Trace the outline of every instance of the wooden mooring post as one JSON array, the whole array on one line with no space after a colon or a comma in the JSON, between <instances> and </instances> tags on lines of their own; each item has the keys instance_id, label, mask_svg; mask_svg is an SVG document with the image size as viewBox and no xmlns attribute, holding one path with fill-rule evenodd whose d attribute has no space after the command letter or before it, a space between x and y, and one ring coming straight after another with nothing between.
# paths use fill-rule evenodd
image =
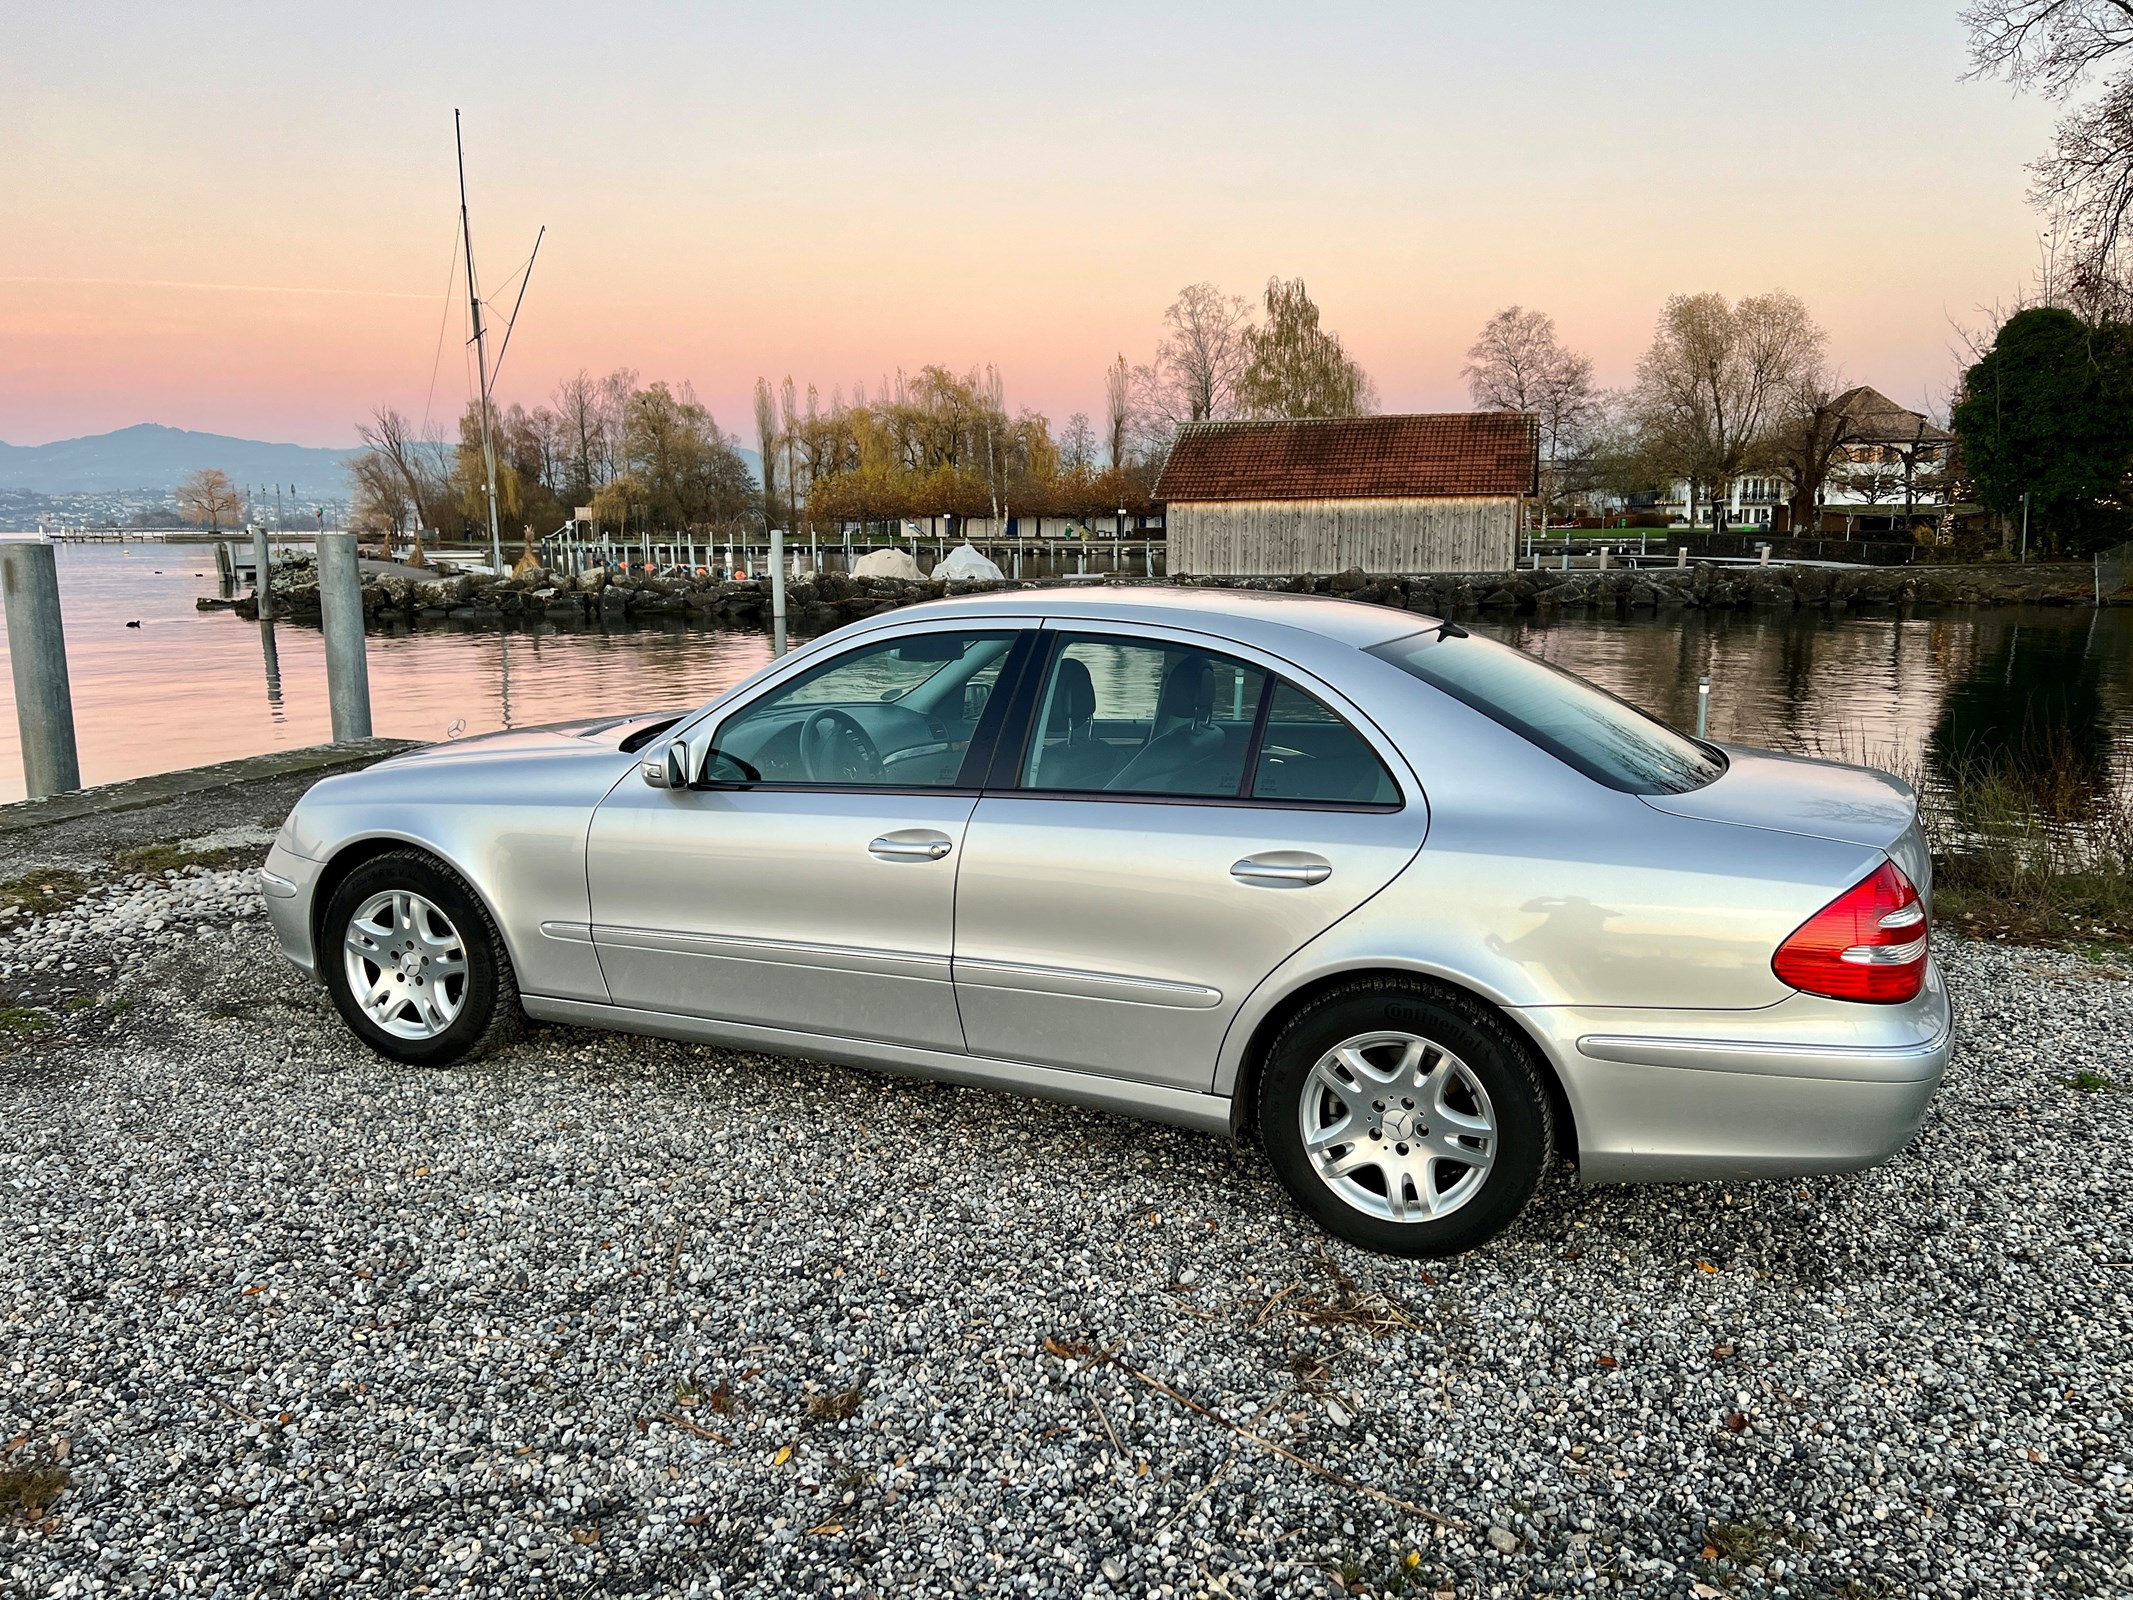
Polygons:
<instances>
[{"instance_id":1,"label":"wooden mooring post","mask_svg":"<svg viewBox=\"0 0 2133 1600\"><path fill-rule=\"evenodd\" d=\"M33 799L81 787L81 783L53 547L41 541L0 541L0 574L27 797Z\"/></svg>"}]
</instances>

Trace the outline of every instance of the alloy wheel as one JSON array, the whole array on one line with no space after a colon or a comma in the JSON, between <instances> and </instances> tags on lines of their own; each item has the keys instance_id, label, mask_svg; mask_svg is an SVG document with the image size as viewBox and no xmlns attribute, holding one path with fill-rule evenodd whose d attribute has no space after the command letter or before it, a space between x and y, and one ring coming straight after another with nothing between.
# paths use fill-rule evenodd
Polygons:
<instances>
[{"instance_id":1,"label":"alloy wheel","mask_svg":"<svg viewBox=\"0 0 2133 1600\"><path fill-rule=\"evenodd\" d=\"M1409 1032L1387 1031L1351 1036L1323 1054L1306 1078L1298 1109L1305 1156L1325 1186L1346 1204L1370 1216L1401 1223L1439 1220L1465 1205L1482 1189L1494 1164L1500 1139L1495 1111L1479 1078L1459 1057L1432 1040Z\"/></svg>"},{"instance_id":2,"label":"alloy wheel","mask_svg":"<svg viewBox=\"0 0 2133 1600\"><path fill-rule=\"evenodd\" d=\"M402 1039L427 1040L442 1034L458 1018L465 1002L468 977L467 950L459 931L439 907L419 893L396 888L371 895L361 903L347 923L343 938L345 971L350 993L371 1023Z\"/></svg>"}]
</instances>

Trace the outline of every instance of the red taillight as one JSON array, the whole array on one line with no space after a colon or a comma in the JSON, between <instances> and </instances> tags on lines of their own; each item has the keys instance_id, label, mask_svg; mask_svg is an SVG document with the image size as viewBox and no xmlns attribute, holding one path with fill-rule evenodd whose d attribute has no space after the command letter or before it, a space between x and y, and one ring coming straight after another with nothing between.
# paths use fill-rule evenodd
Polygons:
<instances>
[{"instance_id":1,"label":"red taillight","mask_svg":"<svg viewBox=\"0 0 2133 1600\"><path fill-rule=\"evenodd\" d=\"M1916 998L1924 983L1929 937L1925 908L1911 882L1894 862L1887 862L1801 926L1779 946L1772 964L1777 977L1794 988L1831 998L1878 1003L1899 1003Z\"/></svg>"}]
</instances>

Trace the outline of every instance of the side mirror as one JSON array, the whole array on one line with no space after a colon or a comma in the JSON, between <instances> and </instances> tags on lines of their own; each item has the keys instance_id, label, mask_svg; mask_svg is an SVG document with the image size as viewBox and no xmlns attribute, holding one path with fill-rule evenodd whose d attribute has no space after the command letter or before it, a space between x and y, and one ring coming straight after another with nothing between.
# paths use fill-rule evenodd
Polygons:
<instances>
[{"instance_id":1,"label":"side mirror","mask_svg":"<svg viewBox=\"0 0 2133 1600\"><path fill-rule=\"evenodd\" d=\"M645 783L651 787L681 790L691 787L688 746L681 740L670 741L657 755L643 763L641 771Z\"/></svg>"}]
</instances>

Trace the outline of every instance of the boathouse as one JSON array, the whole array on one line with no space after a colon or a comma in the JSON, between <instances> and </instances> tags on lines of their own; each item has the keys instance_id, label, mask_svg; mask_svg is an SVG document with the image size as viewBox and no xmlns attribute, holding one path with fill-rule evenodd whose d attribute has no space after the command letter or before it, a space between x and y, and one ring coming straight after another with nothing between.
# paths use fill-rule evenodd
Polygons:
<instances>
[{"instance_id":1,"label":"boathouse","mask_svg":"<svg viewBox=\"0 0 2133 1600\"><path fill-rule=\"evenodd\" d=\"M1537 493L1538 431L1535 417L1511 411L1196 423L1179 431L1152 496L1165 508L1170 572L1241 577L1337 572L1357 567L1380 573L1508 571L1514 564L1525 501Z\"/></svg>"}]
</instances>

